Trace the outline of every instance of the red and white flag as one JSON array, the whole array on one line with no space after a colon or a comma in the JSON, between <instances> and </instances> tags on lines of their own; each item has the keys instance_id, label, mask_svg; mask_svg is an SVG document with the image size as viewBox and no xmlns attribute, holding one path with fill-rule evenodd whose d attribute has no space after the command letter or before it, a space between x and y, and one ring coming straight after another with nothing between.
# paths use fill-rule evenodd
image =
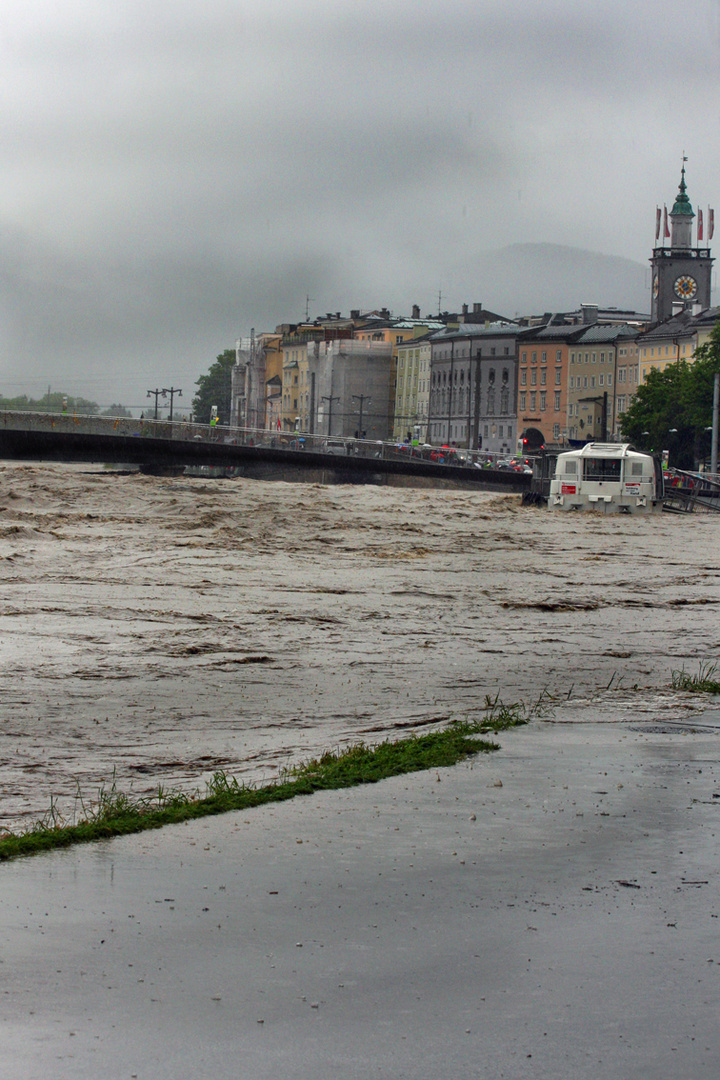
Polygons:
<instances>
[{"instance_id":1,"label":"red and white flag","mask_svg":"<svg viewBox=\"0 0 720 1080\"><path fill-rule=\"evenodd\" d=\"M698 223L697 240L699 244L703 239L703 213L702 209L698 208Z\"/></svg>"},{"instance_id":2,"label":"red and white flag","mask_svg":"<svg viewBox=\"0 0 720 1080\"><path fill-rule=\"evenodd\" d=\"M708 234L707 236L708 242L713 238L714 232L714 209L708 208Z\"/></svg>"},{"instance_id":3,"label":"red and white flag","mask_svg":"<svg viewBox=\"0 0 720 1080\"><path fill-rule=\"evenodd\" d=\"M662 215L662 211L659 205L656 209L656 228L655 237L656 243L659 238L660 232Z\"/></svg>"},{"instance_id":4,"label":"red and white flag","mask_svg":"<svg viewBox=\"0 0 720 1080\"><path fill-rule=\"evenodd\" d=\"M670 238L671 233L668 226L668 221L667 208L668 207L664 206L664 238Z\"/></svg>"}]
</instances>

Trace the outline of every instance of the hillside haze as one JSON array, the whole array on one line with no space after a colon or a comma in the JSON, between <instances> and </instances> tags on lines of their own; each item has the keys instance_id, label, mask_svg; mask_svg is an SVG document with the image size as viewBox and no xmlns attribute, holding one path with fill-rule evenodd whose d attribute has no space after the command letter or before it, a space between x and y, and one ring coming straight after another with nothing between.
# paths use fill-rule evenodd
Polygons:
<instances>
[{"instance_id":1,"label":"hillside haze","mask_svg":"<svg viewBox=\"0 0 720 1080\"><path fill-rule=\"evenodd\" d=\"M649 268L631 260L572 247L543 243L514 244L495 251L486 252L457 270L457 281L465 284L459 290L468 296L468 289L473 301L482 300L484 307L510 317L520 314L533 314L551 311L571 311L586 303L650 313Z\"/></svg>"}]
</instances>

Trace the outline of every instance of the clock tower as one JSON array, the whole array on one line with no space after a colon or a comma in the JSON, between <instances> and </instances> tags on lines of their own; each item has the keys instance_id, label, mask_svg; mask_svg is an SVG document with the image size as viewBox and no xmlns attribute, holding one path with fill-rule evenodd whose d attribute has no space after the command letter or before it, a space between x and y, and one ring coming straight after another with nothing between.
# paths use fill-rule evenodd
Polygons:
<instances>
[{"instance_id":1,"label":"clock tower","mask_svg":"<svg viewBox=\"0 0 720 1080\"><path fill-rule=\"evenodd\" d=\"M710 248L692 247L694 212L686 191L684 162L678 194L670 212L660 223L660 211L658 211L658 226L663 230L663 247L655 247L651 258L652 278L651 323L661 323L682 310L698 303L702 309L711 307L711 276L713 260L710 255ZM667 216L671 224L669 248L664 246L665 240L668 236ZM656 229L656 245L660 233Z\"/></svg>"}]
</instances>

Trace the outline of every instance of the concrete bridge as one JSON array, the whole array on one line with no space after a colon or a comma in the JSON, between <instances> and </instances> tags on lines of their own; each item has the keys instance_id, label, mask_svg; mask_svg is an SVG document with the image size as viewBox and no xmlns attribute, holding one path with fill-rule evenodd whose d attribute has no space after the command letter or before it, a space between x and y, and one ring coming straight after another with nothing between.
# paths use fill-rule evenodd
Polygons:
<instances>
[{"instance_id":1,"label":"concrete bridge","mask_svg":"<svg viewBox=\"0 0 720 1080\"><path fill-rule=\"evenodd\" d=\"M276 432L166 421L67 414L0 411L0 459L137 465L145 472L169 473L202 467L222 475L331 483L423 484L432 483L520 493L530 487L530 476L500 469L479 467L479 455L460 450L423 448L289 432Z\"/></svg>"}]
</instances>

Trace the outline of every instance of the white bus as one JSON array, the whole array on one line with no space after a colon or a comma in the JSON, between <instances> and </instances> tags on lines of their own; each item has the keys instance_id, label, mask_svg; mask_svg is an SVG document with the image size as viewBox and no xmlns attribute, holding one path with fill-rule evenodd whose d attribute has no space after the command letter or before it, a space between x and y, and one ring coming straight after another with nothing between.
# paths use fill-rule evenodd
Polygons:
<instances>
[{"instance_id":1,"label":"white bus","mask_svg":"<svg viewBox=\"0 0 720 1080\"><path fill-rule=\"evenodd\" d=\"M603 512L652 513L662 509L663 481L660 465L652 455L636 451L628 444L589 443L579 449L558 454L554 478L551 482L548 505L551 509L568 510L596 509Z\"/></svg>"}]
</instances>

